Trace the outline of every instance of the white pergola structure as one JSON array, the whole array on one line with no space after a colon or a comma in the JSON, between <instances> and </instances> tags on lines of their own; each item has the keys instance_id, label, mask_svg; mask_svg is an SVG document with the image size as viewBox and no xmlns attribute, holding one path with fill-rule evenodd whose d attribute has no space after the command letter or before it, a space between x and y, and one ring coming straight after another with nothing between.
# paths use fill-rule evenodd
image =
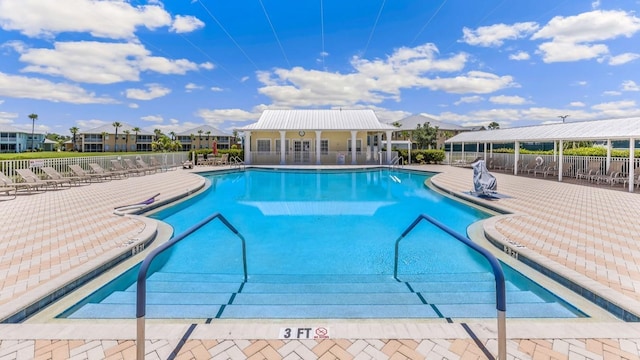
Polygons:
<instances>
[{"instance_id":1,"label":"white pergola structure","mask_svg":"<svg viewBox=\"0 0 640 360\"><path fill-rule=\"evenodd\" d=\"M493 151L493 144L499 143L514 143L514 174L517 174L520 143L528 142L554 142L554 151L559 150L559 162L558 181L562 181L563 145L565 141L607 141L607 164L611 163L611 141L628 141L630 150L628 162L628 190L632 193L634 188L635 142L640 140L640 117L629 118L574 122L510 128L485 131L467 132L459 134L447 140L451 153L454 144L461 144L464 152L464 144L475 143L478 149L480 144L484 144L485 157L487 150L487 143Z\"/></svg>"}]
</instances>

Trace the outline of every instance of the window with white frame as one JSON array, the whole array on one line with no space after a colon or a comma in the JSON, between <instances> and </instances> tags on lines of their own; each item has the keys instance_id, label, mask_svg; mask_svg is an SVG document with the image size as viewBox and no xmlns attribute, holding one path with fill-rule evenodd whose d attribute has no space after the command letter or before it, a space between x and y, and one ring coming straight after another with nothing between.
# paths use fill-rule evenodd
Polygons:
<instances>
[{"instance_id":1,"label":"window with white frame","mask_svg":"<svg viewBox=\"0 0 640 360\"><path fill-rule=\"evenodd\" d=\"M329 151L329 140L325 139L321 139L320 144L321 154L323 155L327 155Z\"/></svg>"},{"instance_id":2,"label":"window with white frame","mask_svg":"<svg viewBox=\"0 0 640 360\"><path fill-rule=\"evenodd\" d=\"M281 141L280 139L276 139L275 142L275 152L278 154L280 154L281 146ZM285 139L285 154L288 154L289 152L289 139Z\"/></svg>"},{"instance_id":3,"label":"window with white frame","mask_svg":"<svg viewBox=\"0 0 640 360\"><path fill-rule=\"evenodd\" d=\"M260 152L269 152L271 151L270 146L271 142L270 139L258 139L257 142L257 151Z\"/></svg>"},{"instance_id":4,"label":"window with white frame","mask_svg":"<svg viewBox=\"0 0 640 360\"><path fill-rule=\"evenodd\" d=\"M356 142L356 151L357 153L361 152L362 148L362 143L361 139L357 139ZM352 146L351 139L348 139L348 151L351 152Z\"/></svg>"}]
</instances>

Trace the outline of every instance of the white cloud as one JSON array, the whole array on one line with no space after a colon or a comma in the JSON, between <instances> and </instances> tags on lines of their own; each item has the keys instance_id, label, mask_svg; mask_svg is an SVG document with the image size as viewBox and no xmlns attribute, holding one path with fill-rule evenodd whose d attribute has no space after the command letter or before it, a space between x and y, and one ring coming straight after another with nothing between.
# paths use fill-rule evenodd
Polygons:
<instances>
[{"instance_id":1,"label":"white cloud","mask_svg":"<svg viewBox=\"0 0 640 360\"><path fill-rule=\"evenodd\" d=\"M618 96L622 94L622 93L618 91L611 90L609 91L605 91L604 90L603 95L608 96Z\"/></svg>"},{"instance_id":2,"label":"white cloud","mask_svg":"<svg viewBox=\"0 0 640 360\"><path fill-rule=\"evenodd\" d=\"M7 31L18 31L29 37L52 37L56 34L64 32L87 32L96 37L115 39L128 39L133 38L137 27L143 26L151 30L171 24L171 16L160 6L156 5L132 6L129 2L121 1L67 0L62 4L58 1L26 0L15 1L9 0L1 0L0 5L0 26Z\"/></svg>"},{"instance_id":3,"label":"white cloud","mask_svg":"<svg viewBox=\"0 0 640 360\"><path fill-rule=\"evenodd\" d=\"M573 107L582 107L586 106L586 104L582 102L576 101L572 102L569 105Z\"/></svg>"},{"instance_id":4,"label":"white cloud","mask_svg":"<svg viewBox=\"0 0 640 360\"><path fill-rule=\"evenodd\" d=\"M476 96L472 96L462 97L457 101L453 103L456 105L459 105L465 103L475 103L483 101L484 99L483 97L475 95Z\"/></svg>"},{"instance_id":5,"label":"white cloud","mask_svg":"<svg viewBox=\"0 0 640 360\"><path fill-rule=\"evenodd\" d=\"M525 51L521 51L514 54L509 55L509 59L514 60L520 61L522 60L526 60L530 59L530 55L526 52Z\"/></svg>"},{"instance_id":6,"label":"white cloud","mask_svg":"<svg viewBox=\"0 0 640 360\"><path fill-rule=\"evenodd\" d=\"M206 63L202 63L198 66L207 70L211 70L215 68L215 65L213 63L209 62L204 62Z\"/></svg>"},{"instance_id":7,"label":"white cloud","mask_svg":"<svg viewBox=\"0 0 640 360\"><path fill-rule=\"evenodd\" d=\"M14 98L22 98L42 100L46 100L54 102L62 102L78 104L110 104L118 102L110 97L99 97L78 86L66 83L55 83L47 80L21 76L10 75L0 72L0 96L4 96Z\"/></svg>"},{"instance_id":8,"label":"white cloud","mask_svg":"<svg viewBox=\"0 0 640 360\"><path fill-rule=\"evenodd\" d=\"M622 82L622 90L625 91L640 91L640 86L633 81L631 80L627 80Z\"/></svg>"},{"instance_id":9,"label":"white cloud","mask_svg":"<svg viewBox=\"0 0 640 360\"><path fill-rule=\"evenodd\" d=\"M203 88L203 86L192 83L188 83L185 87L186 92L191 92L194 90L198 90Z\"/></svg>"},{"instance_id":10,"label":"white cloud","mask_svg":"<svg viewBox=\"0 0 640 360\"><path fill-rule=\"evenodd\" d=\"M214 92L221 92L225 90L219 87L211 87L210 90Z\"/></svg>"},{"instance_id":11,"label":"white cloud","mask_svg":"<svg viewBox=\"0 0 640 360\"><path fill-rule=\"evenodd\" d=\"M622 65L640 58L640 54L634 53L624 53L619 55L610 57L608 63L610 65Z\"/></svg>"},{"instance_id":12,"label":"white cloud","mask_svg":"<svg viewBox=\"0 0 640 360\"><path fill-rule=\"evenodd\" d=\"M595 0L597 1L592 1L591 5L592 9L598 9L600 6L601 5L600 0Z\"/></svg>"},{"instance_id":13,"label":"white cloud","mask_svg":"<svg viewBox=\"0 0 640 360\"><path fill-rule=\"evenodd\" d=\"M150 100L168 95L171 91L171 89L162 86L158 84L146 84L147 89L126 89L126 97L130 99L141 100Z\"/></svg>"},{"instance_id":14,"label":"white cloud","mask_svg":"<svg viewBox=\"0 0 640 360\"><path fill-rule=\"evenodd\" d=\"M536 31L540 26L534 22L525 22L523 23L516 23L512 25L502 24L497 24L489 26L480 27L475 30L470 29L466 27L463 28L463 38L461 41L470 45L487 47L494 46L499 46L503 44L505 40L513 40L524 37Z\"/></svg>"},{"instance_id":15,"label":"white cloud","mask_svg":"<svg viewBox=\"0 0 640 360\"><path fill-rule=\"evenodd\" d=\"M636 102L633 100L622 100L620 101L608 102L595 105L590 108L598 110L602 117L608 118L625 117L640 116L640 108L638 108Z\"/></svg>"},{"instance_id":16,"label":"white cloud","mask_svg":"<svg viewBox=\"0 0 640 360\"><path fill-rule=\"evenodd\" d=\"M589 83L587 81L581 80L583 81L578 81L573 84L580 86L585 86Z\"/></svg>"},{"instance_id":17,"label":"white cloud","mask_svg":"<svg viewBox=\"0 0 640 360\"><path fill-rule=\"evenodd\" d=\"M205 122L213 125L220 124L225 121L231 120L234 121L255 121L260 117L261 113L259 112L251 112L240 109L201 109L197 111L196 115L202 118Z\"/></svg>"},{"instance_id":18,"label":"white cloud","mask_svg":"<svg viewBox=\"0 0 640 360\"><path fill-rule=\"evenodd\" d=\"M163 122L163 117L160 115L149 115L140 118L141 120L146 122L161 123Z\"/></svg>"},{"instance_id":19,"label":"white cloud","mask_svg":"<svg viewBox=\"0 0 640 360\"><path fill-rule=\"evenodd\" d=\"M539 52L543 57L543 61L547 63L556 62L576 61L595 58L609 53L608 47L604 44L595 44L600 41L610 40L622 36L630 37L636 32L640 30L640 19L627 12L615 10L608 11L597 10L567 17L556 16L545 26L533 35L530 39L552 39L552 41L543 43L539 47Z\"/></svg>"},{"instance_id":20,"label":"white cloud","mask_svg":"<svg viewBox=\"0 0 640 360\"><path fill-rule=\"evenodd\" d=\"M76 123L78 127L82 130L89 130L113 123L107 121L96 119L91 119L89 120L77 120Z\"/></svg>"},{"instance_id":21,"label":"white cloud","mask_svg":"<svg viewBox=\"0 0 640 360\"><path fill-rule=\"evenodd\" d=\"M130 108L135 109L139 108L139 105L135 103L131 103L127 106Z\"/></svg>"},{"instance_id":22,"label":"white cloud","mask_svg":"<svg viewBox=\"0 0 640 360\"><path fill-rule=\"evenodd\" d=\"M4 103L4 100L0 99L0 105Z\"/></svg>"},{"instance_id":23,"label":"white cloud","mask_svg":"<svg viewBox=\"0 0 640 360\"><path fill-rule=\"evenodd\" d=\"M204 27L204 22L193 16L185 16L177 15L174 20L171 26L170 31L178 33L184 33L191 32L197 29Z\"/></svg>"},{"instance_id":24,"label":"white cloud","mask_svg":"<svg viewBox=\"0 0 640 360\"><path fill-rule=\"evenodd\" d=\"M245 76L241 78L240 81L244 83L245 82L251 78L249 76Z\"/></svg>"},{"instance_id":25,"label":"white cloud","mask_svg":"<svg viewBox=\"0 0 640 360\"><path fill-rule=\"evenodd\" d=\"M40 73L55 76L61 76L79 82L106 84L128 81L137 81L141 72L146 71L152 71L164 74L181 74L198 69L196 64L184 59L172 60L161 57L151 56L149 51L142 45L134 43L106 43L91 41L83 41L81 42L56 42L53 49L24 49L19 60L29 64L22 71Z\"/></svg>"},{"instance_id":26,"label":"white cloud","mask_svg":"<svg viewBox=\"0 0 640 360\"><path fill-rule=\"evenodd\" d=\"M493 96L489 98L489 101L493 103L500 104L516 105L520 105L528 103L529 102L525 99L519 96L512 96L500 95L498 96Z\"/></svg>"},{"instance_id":27,"label":"white cloud","mask_svg":"<svg viewBox=\"0 0 640 360\"><path fill-rule=\"evenodd\" d=\"M264 86L258 89L260 93L271 98L275 106L294 107L323 106L350 106L360 103L376 104L388 99L399 101L402 89L426 88L436 91L462 94L467 93L488 93L508 87L518 86L510 76L503 76L477 71L471 71L450 77L428 77L434 73L449 72L458 72L463 69L468 57L464 52L444 59L438 59L438 51L434 44L426 44L412 48L400 48L385 59L370 60L353 56L351 63L353 71L344 73L309 70L299 67L288 69L276 69L270 72L264 71L256 73L258 79Z\"/></svg>"}]
</instances>

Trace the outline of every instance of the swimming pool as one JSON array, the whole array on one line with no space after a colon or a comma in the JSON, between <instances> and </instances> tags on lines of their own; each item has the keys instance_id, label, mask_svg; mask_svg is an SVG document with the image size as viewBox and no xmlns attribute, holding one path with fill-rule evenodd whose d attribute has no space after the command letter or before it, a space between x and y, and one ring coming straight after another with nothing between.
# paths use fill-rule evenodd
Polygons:
<instances>
[{"instance_id":1,"label":"swimming pool","mask_svg":"<svg viewBox=\"0 0 640 360\"><path fill-rule=\"evenodd\" d=\"M397 254L398 277L394 279L395 241L419 214L428 214L463 235L469 225L490 215L478 209L461 204L426 188L423 184L430 174L384 169L341 171L318 171L252 170L204 175L212 182L210 188L200 195L152 216L173 225L175 234L179 234L213 213L222 213L246 240L247 281L243 282L243 262L241 245L235 235L217 221L209 223L163 255L156 262L147 282L149 318L337 318L478 318L495 316L495 286L489 266L479 254L427 222L422 222L403 239ZM584 317L583 313L507 266L503 264L507 282L508 317ZM135 267L60 315L69 318L133 318L135 314Z\"/></svg>"}]
</instances>

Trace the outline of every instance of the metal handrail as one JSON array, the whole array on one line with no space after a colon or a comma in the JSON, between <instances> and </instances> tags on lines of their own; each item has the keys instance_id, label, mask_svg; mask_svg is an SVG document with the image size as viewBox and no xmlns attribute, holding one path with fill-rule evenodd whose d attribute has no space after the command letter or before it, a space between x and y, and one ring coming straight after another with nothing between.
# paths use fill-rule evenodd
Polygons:
<instances>
[{"instance_id":1,"label":"metal handrail","mask_svg":"<svg viewBox=\"0 0 640 360\"><path fill-rule=\"evenodd\" d=\"M389 164L390 168L401 167L404 165L404 158L401 156L396 156L392 161L390 165ZM402 161L402 165L401 166L400 161Z\"/></svg>"},{"instance_id":2,"label":"metal handrail","mask_svg":"<svg viewBox=\"0 0 640 360\"><path fill-rule=\"evenodd\" d=\"M398 262L398 256L399 242L410 232L415 228L420 221L426 220L473 249L486 258L492 269L496 284L496 303L498 327L498 360L506 360L506 294L505 277L499 262L490 252L467 238L459 234L447 226L435 219L425 214L420 214L413 222L401 235L396 241L395 247L394 277L397 281L401 281L397 278Z\"/></svg>"},{"instance_id":3,"label":"metal handrail","mask_svg":"<svg viewBox=\"0 0 640 360\"><path fill-rule=\"evenodd\" d=\"M215 213L188 229L184 232L168 241L152 251L144 260L141 265L138 273L137 282L136 307L137 329L137 360L143 360L145 356L145 326L146 304L146 279L148 270L153 260L161 253L171 247L214 219L217 218L231 231L240 238L242 245L243 271L244 272L243 281L247 282L247 276L246 247L244 237L240 234L236 228L232 226L224 216L219 213Z\"/></svg>"},{"instance_id":4,"label":"metal handrail","mask_svg":"<svg viewBox=\"0 0 640 360\"><path fill-rule=\"evenodd\" d=\"M232 168L237 166L239 168L244 168L245 165L243 160L236 156L232 156L229 160L230 166Z\"/></svg>"}]
</instances>

